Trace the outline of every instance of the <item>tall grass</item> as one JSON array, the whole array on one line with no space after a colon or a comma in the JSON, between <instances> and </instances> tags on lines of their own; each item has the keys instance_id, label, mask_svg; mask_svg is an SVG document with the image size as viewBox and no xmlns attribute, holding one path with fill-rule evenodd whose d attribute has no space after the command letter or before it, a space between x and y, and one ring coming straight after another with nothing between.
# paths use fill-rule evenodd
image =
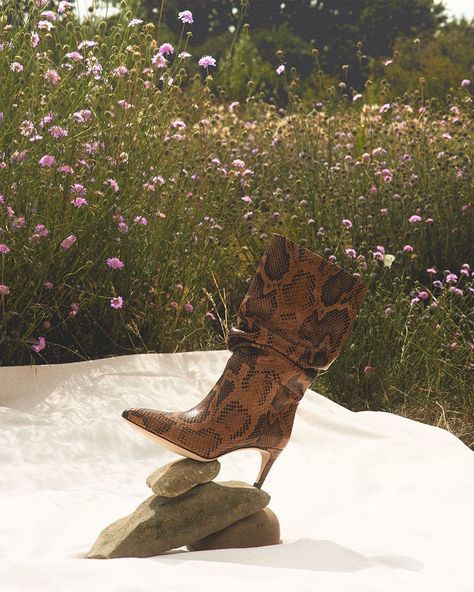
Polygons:
<instances>
[{"instance_id":1,"label":"tall grass","mask_svg":"<svg viewBox=\"0 0 474 592\"><path fill-rule=\"evenodd\" d=\"M473 135L471 86L465 84L447 99L447 108L416 93L402 98L392 96L388 85L369 85L366 92L357 94L343 85L321 89L320 101L308 105L299 98L297 76L288 66L284 73L290 101L281 109L249 94L247 101L237 104L218 87L220 66L198 67L198 56L178 57L183 50L192 54L187 23L173 53L159 57L164 38L152 23L135 23L126 9L111 30L100 20L77 21L67 10L55 19L36 6L25 23L4 9L0 27L1 111L0 142L0 365L63 363L115 355L225 348L225 338L271 233L278 232L359 274L370 289L344 352L327 372L318 377L312 387L352 409L379 409L397 412L451 429L469 445L474 445L472 258Z\"/></svg>"}]
</instances>

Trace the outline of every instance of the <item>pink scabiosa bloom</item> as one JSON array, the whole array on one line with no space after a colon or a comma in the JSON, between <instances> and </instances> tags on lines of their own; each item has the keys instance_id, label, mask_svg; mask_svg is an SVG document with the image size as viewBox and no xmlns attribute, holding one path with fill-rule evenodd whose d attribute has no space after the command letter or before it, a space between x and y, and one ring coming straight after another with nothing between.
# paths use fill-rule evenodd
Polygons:
<instances>
[{"instance_id":1,"label":"pink scabiosa bloom","mask_svg":"<svg viewBox=\"0 0 474 592\"><path fill-rule=\"evenodd\" d=\"M277 74L280 75L285 71L285 65L281 64L283 65L278 66L275 71L276 71Z\"/></svg>"},{"instance_id":2,"label":"pink scabiosa bloom","mask_svg":"<svg viewBox=\"0 0 474 592\"><path fill-rule=\"evenodd\" d=\"M135 215L134 221L141 225L147 225L148 223L147 219L143 216L141 216L137 215L136 217Z\"/></svg>"},{"instance_id":3,"label":"pink scabiosa bloom","mask_svg":"<svg viewBox=\"0 0 474 592\"><path fill-rule=\"evenodd\" d=\"M357 93L353 96L352 101L355 102L362 98L363 95L361 93Z\"/></svg>"},{"instance_id":4,"label":"pink scabiosa bloom","mask_svg":"<svg viewBox=\"0 0 474 592\"><path fill-rule=\"evenodd\" d=\"M39 343L37 345L33 345L32 348L32 349L38 353L39 351L43 350L46 346L46 342L44 337L40 336L38 339Z\"/></svg>"},{"instance_id":5,"label":"pink scabiosa bloom","mask_svg":"<svg viewBox=\"0 0 474 592\"><path fill-rule=\"evenodd\" d=\"M191 55L190 53L186 51L183 51L179 53L178 56L180 59L185 59L191 57Z\"/></svg>"},{"instance_id":6,"label":"pink scabiosa bloom","mask_svg":"<svg viewBox=\"0 0 474 592\"><path fill-rule=\"evenodd\" d=\"M465 276L468 277L470 276L470 268L469 264L465 263L461 265L460 274Z\"/></svg>"},{"instance_id":7,"label":"pink scabiosa bloom","mask_svg":"<svg viewBox=\"0 0 474 592\"><path fill-rule=\"evenodd\" d=\"M72 184L70 188L73 193L75 193L81 197L85 195L86 191L87 191L83 185L79 183Z\"/></svg>"},{"instance_id":8,"label":"pink scabiosa bloom","mask_svg":"<svg viewBox=\"0 0 474 592\"><path fill-rule=\"evenodd\" d=\"M406 244L403 248L403 252L413 252L413 246Z\"/></svg>"},{"instance_id":9,"label":"pink scabiosa bloom","mask_svg":"<svg viewBox=\"0 0 474 592\"><path fill-rule=\"evenodd\" d=\"M228 108L230 112L233 112L236 107L240 105L240 102L238 101L234 101L230 103Z\"/></svg>"},{"instance_id":10,"label":"pink scabiosa bloom","mask_svg":"<svg viewBox=\"0 0 474 592\"><path fill-rule=\"evenodd\" d=\"M131 27L138 25L144 22L142 19L134 18L129 22L128 26Z\"/></svg>"},{"instance_id":11,"label":"pink scabiosa bloom","mask_svg":"<svg viewBox=\"0 0 474 592\"><path fill-rule=\"evenodd\" d=\"M349 228L349 229L353 227L351 220L347 219L343 219L342 221L342 225L347 228Z\"/></svg>"},{"instance_id":12,"label":"pink scabiosa bloom","mask_svg":"<svg viewBox=\"0 0 474 592\"><path fill-rule=\"evenodd\" d=\"M45 155L39 160L39 164L43 167L51 167L55 165L56 161L55 157L51 155Z\"/></svg>"},{"instance_id":13,"label":"pink scabiosa bloom","mask_svg":"<svg viewBox=\"0 0 474 592\"><path fill-rule=\"evenodd\" d=\"M76 242L77 238L75 235L71 234L62 241L60 246L63 250L67 250L68 249Z\"/></svg>"},{"instance_id":14,"label":"pink scabiosa bloom","mask_svg":"<svg viewBox=\"0 0 474 592\"><path fill-rule=\"evenodd\" d=\"M471 84L471 81L468 79L463 79L461 83L461 87L466 88Z\"/></svg>"},{"instance_id":15,"label":"pink scabiosa bloom","mask_svg":"<svg viewBox=\"0 0 474 592\"><path fill-rule=\"evenodd\" d=\"M120 222L118 225L118 227L119 231L123 233L127 233L129 229L129 226L124 222Z\"/></svg>"},{"instance_id":16,"label":"pink scabiosa bloom","mask_svg":"<svg viewBox=\"0 0 474 592\"><path fill-rule=\"evenodd\" d=\"M22 64L18 62L14 61L10 66L10 69L15 72L21 72L24 68Z\"/></svg>"},{"instance_id":17,"label":"pink scabiosa bloom","mask_svg":"<svg viewBox=\"0 0 474 592\"><path fill-rule=\"evenodd\" d=\"M87 200L81 197L78 197L70 201L75 207L81 207L88 204Z\"/></svg>"},{"instance_id":18,"label":"pink scabiosa bloom","mask_svg":"<svg viewBox=\"0 0 474 592\"><path fill-rule=\"evenodd\" d=\"M0 295L4 296L9 294L10 290L8 286L3 284L0 284Z\"/></svg>"},{"instance_id":19,"label":"pink scabiosa bloom","mask_svg":"<svg viewBox=\"0 0 474 592\"><path fill-rule=\"evenodd\" d=\"M177 291L182 292L184 288L183 287L182 283L177 283L175 286L176 290L179 290Z\"/></svg>"},{"instance_id":20,"label":"pink scabiosa bloom","mask_svg":"<svg viewBox=\"0 0 474 592\"><path fill-rule=\"evenodd\" d=\"M123 298L120 296L116 297L115 297L110 300L110 306L115 309L117 309L122 308L123 304Z\"/></svg>"},{"instance_id":21,"label":"pink scabiosa bloom","mask_svg":"<svg viewBox=\"0 0 474 592\"><path fill-rule=\"evenodd\" d=\"M178 309L179 305L176 301L172 301L170 304L170 307L174 309L174 310Z\"/></svg>"},{"instance_id":22,"label":"pink scabiosa bloom","mask_svg":"<svg viewBox=\"0 0 474 592\"><path fill-rule=\"evenodd\" d=\"M376 186L374 185L372 185L369 189L369 193L373 195L377 194L378 190Z\"/></svg>"},{"instance_id":23,"label":"pink scabiosa bloom","mask_svg":"<svg viewBox=\"0 0 474 592\"><path fill-rule=\"evenodd\" d=\"M178 19L182 21L184 25L184 23L193 24L193 16L191 12L192 11L186 10L178 13Z\"/></svg>"},{"instance_id":24,"label":"pink scabiosa bloom","mask_svg":"<svg viewBox=\"0 0 474 592\"><path fill-rule=\"evenodd\" d=\"M216 67L216 60L212 56L206 55L202 57L201 57L198 62L199 66L204 67L202 68L207 68L210 66Z\"/></svg>"},{"instance_id":25,"label":"pink scabiosa bloom","mask_svg":"<svg viewBox=\"0 0 474 592\"><path fill-rule=\"evenodd\" d=\"M432 274L436 274L437 272L437 268L435 267L431 267L426 270L427 273L431 275Z\"/></svg>"},{"instance_id":26,"label":"pink scabiosa bloom","mask_svg":"<svg viewBox=\"0 0 474 592\"><path fill-rule=\"evenodd\" d=\"M411 224L419 222L423 219L418 215L412 215L408 220Z\"/></svg>"},{"instance_id":27,"label":"pink scabiosa bloom","mask_svg":"<svg viewBox=\"0 0 474 592\"><path fill-rule=\"evenodd\" d=\"M168 62L167 61L162 54L158 52L158 53L153 56L151 60L155 67L161 69L161 68L165 68Z\"/></svg>"},{"instance_id":28,"label":"pink scabiosa bloom","mask_svg":"<svg viewBox=\"0 0 474 592\"><path fill-rule=\"evenodd\" d=\"M443 285L441 281L439 280L434 280L432 283L434 287L441 289L443 288Z\"/></svg>"},{"instance_id":29,"label":"pink scabiosa bloom","mask_svg":"<svg viewBox=\"0 0 474 592\"><path fill-rule=\"evenodd\" d=\"M214 314L211 312L209 311L205 313L205 317L211 320L216 320L216 318Z\"/></svg>"},{"instance_id":30,"label":"pink scabiosa bloom","mask_svg":"<svg viewBox=\"0 0 474 592\"><path fill-rule=\"evenodd\" d=\"M118 258L114 257L112 258L107 258L106 262L108 266L114 269L121 269L124 267L124 263Z\"/></svg>"},{"instance_id":31,"label":"pink scabiosa bloom","mask_svg":"<svg viewBox=\"0 0 474 592\"><path fill-rule=\"evenodd\" d=\"M169 43L164 43L159 47L158 52L162 55L171 55L174 53L174 49L172 45Z\"/></svg>"},{"instance_id":32,"label":"pink scabiosa bloom","mask_svg":"<svg viewBox=\"0 0 474 592\"><path fill-rule=\"evenodd\" d=\"M345 248L344 251L347 256L355 259L357 256L357 255L356 251L352 248Z\"/></svg>"},{"instance_id":33,"label":"pink scabiosa bloom","mask_svg":"<svg viewBox=\"0 0 474 592\"><path fill-rule=\"evenodd\" d=\"M31 46L35 49L40 41L40 37L37 32L33 32L31 35Z\"/></svg>"},{"instance_id":34,"label":"pink scabiosa bloom","mask_svg":"<svg viewBox=\"0 0 474 592\"><path fill-rule=\"evenodd\" d=\"M116 180L112 178L110 178L106 180L116 193L118 193L120 189L118 184Z\"/></svg>"},{"instance_id":35,"label":"pink scabiosa bloom","mask_svg":"<svg viewBox=\"0 0 474 592\"><path fill-rule=\"evenodd\" d=\"M422 300L427 300L429 297L429 293L427 291L423 290L423 291L418 292L417 296Z\"/></svg>"},{"instance_id":36,"label":"pink scabiosa bloom","mask_svg":"<svg viewBox=\"0 0 474 592\"><path fill-rule=\"evenodd\" d=\"M65 56L75 62L85 59L84 58L79 52L75 51L67 53L66 52Z\"/></svg>"},{"instance_id":37,"label":"pink scabiosa bloom","mask_svg":"<svg viewBox=\"0 0 474 592\"><path fill-rule=\"evenodd\" d=\"M57 126L53 126L50 130L51 135L55 138L58 139L56 138L64 137L68 135L68 131L65 129L61 127L56 125Z\"/></svg>"},{"instance_id":38,"label":"pink scabiosa bloom","mask_svg":"<svg viewBox=\"0 0 474 592\"><path fill-rule=\"evenodd\" d=\"M234 159L232 163L233 166L240 169L244 169L245 167L245 163L243 160L239 159Z\"/></svg>"},{"instance_id":39,"label":"pink scabiosa bloom","mask_svg":"<svg viewBox=\"0 0 474 592\"><path fill-rule=\"evenodd\" d=\"M452 273L448 273L445 279L445 282L448 283L454 283L458 281L458 277L456 274Z\"/></svg>"},{"instance_id":40,"label":"pink scabiosa bloom","mask_svg":"<svg viewBox=\"0 0 474 592\"><path fill-rule=\"evenodd\" d=\"M44 78L53 85L56 85L61 78L60 77L56 70L52 69L48 69L45 74Z\"/></svg>"},{"instance_id":41,"label":"pink scabiosa bloom","mask_svg":"<svg viewBox=\"0 0 474 592\"><path fill-rule=\"evenodd\" d=\"M192 313L194 309L193 305L191 303L187 302L184 306L185 311L189 313Z\"/></svg>"},{"instance_id":42,"label":"pink scabiosa bloom","mask_svg":"<svg viewBox=\"0 0 474 592\"><path fill-rule=\"evenodd\" d=\"M70 315L68 316L74 317L76 316L78 311L79 311L80 305L77 303L71 303L70 307L71 309L68 314Z\"/></svg>"},{"instance_id":43,"label":"pink scabiosa bloom","mask_svg":"<svg viewBox=\"0 0 474 592\"><path fill-rule=\"evenodd\" d=\"M54 285L53 284L53 283L48 280L45 282L44 282L43 286L47 289L52 289Z\"/></svg>"},{"instance_id":44,"label":"pink scabiosa bloom","mask_svg":"<svg viewBox=\"0 0 474 592\"><path fill-rule=\"evenodd\" d=\"M0 245L0 254L6 254L10 252L10 249L6 244L2 243Z\"/></svg>"},{"instance_id":45,"label":"pink scabiosa bloom","mask_svg":"<svg viewBox=\"0 0 474 592\"><path fill-rule=\"evenodd\" d=\"M186 126L185 122L180 119L173 120L171 124L173 128L181 129L185 129L186 127Z\"/></svg>"},{"instance_id":46,"label":"pink scabiosa bloom","mask_svg":"<svg viewBox=\"0 0 474 592\"><path fill-rule=\"evenodd\" d=\"M391 108L391 104L389 103L385 103L387 104L382 105L379 112L381 113L385 113L386 112Z\"/></svg>"},{"instance_id":47,"label":"pink scabiosa bloom","mask_svg":"<svg viewBox=\"0 0 474 592\"><path fill-rule=\"evenodd\" d=\"M247 195L246 195L242 197L241 200L247 203L251 203L252 201L252 200L251 196Z\"/></svg>"}]
</instances>

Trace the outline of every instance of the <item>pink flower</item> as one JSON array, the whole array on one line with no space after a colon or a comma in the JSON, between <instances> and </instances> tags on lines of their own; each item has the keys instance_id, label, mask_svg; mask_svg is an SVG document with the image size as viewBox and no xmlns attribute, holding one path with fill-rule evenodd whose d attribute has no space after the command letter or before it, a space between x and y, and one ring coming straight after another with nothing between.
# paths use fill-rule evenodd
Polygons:
<instances>
[{"instance_id":1,"label":"pink flower","mask_svg":"<svg viewBox=\"0 0 474 592\"><path fill-rule=\"evenodd\" d=\"M71 309L69 313L69 316L73 317L76 316L78 311L80 307L79 304L75 303L72 303L70 306Z\"/></svg>"},{"instance_id":2,"label":"pink flower","mask_svg":"<svg viewBox=\"0 0 474 592\"><path fill-rule=\"evenodd\" d=\"M37 345L33 345L32 347L37 353L42 350L46 347L46 342L44 337L39 337L39 342Z\"/></svg>"},{"instance_id":3,"label":"pink flower","mask_svg":"<svg viewBox=\"0 0 474 592\"><path fill-rule=\"evenodd\" d=\"M75 206L77 207L81 207L88 204L87 200L81 197L78 197L76 198L69 203L71 203Z\"/></svg>"},{"instance_id":4,"label":"pink flower","mask_svg":"<svg viewBox=\"0 0 474 592\"><path fill-rule=\"evenodd\" d=\"M114 269L121 269L124 267L124 263L118 258L114 257L112 258L107 258L106 262L108 266Z\"/></svg>"},{"instance_id":5,"label":"pink flower","mask_svg":"<svg viewBox=\"0 0 474 592\"><path fill-rule=\"evenodd\" d=\"M216 60L212 56L206 55L202 57L201 57L198 62L199 66L206 68L210 66L216 67Z\"/></svg>"},{"instance_id":6,"label":"pink flower","mask_svg":"<svg viewBox=\"0 0 474 592\"><path fill-rule=\"evenodd\" d=\"M179 306L179 305L176 301L172 301L170 304L171 307L176 310Z\"/></svg>"},{"instance_id":7,"label":"pink flower","mask_svg":"<svg viewBox=\"0 0 474 592\"><path fill-rule=\"evenodd\" d=\"M160 68L165 68L167 64L167 60L165 59L161 53L158 53L153 56L151 61L156 67L157 68L162 69Z\"/></svg>"},{"instance_id":8,"label":"pink flower","mask_svg":"<svg viewBox=\"0 0 474 592\"><path fill-rule=\"evenodd\" d=\"M353 224L352 224L351 220L347 219L343 219L342 221L342 225L347 228L352 228Z\"/></svg>"},{"instance_id":9,"label":"pink flower","mask_svg":"<svg viewBox=\"0 0 474 592\"><path fill-rule=\"evenodd\" d=\"M436 274L437 272L437 271L436 267L433 267L429 268L425 271L429 274Z\"/></svg>"},{"instance_id":10,"label":"pink flower","mask_svg":"<svg viewBox=\"0 0 474 592\"><path fill-rule=\"evenodd\" d=\"M422 291L418 292L418 297L422 300L427 300L429 297L429 293L426 291Z\"/></svg>"},{"instance_id":11,"label":"pink flower","mask_svg":"<svg viewBox=\"0 0 474 592\"><path fill-rule=\"evenodd\" d=\"M110 306L116 309L122 308L123 304L123 298L120 296L110 299Z\"/></svg>"},{"instance_id":12,"label":"pink flower","mask_svg":"<svg viewBox=\"0 0 474 592\"><path fill-rule=\"evenodd\" d=\"M146 218L142 216L135 216L134 221L142 225L147 225L148 222Z\"/></svg>"},{"instance_id":13,"label":"pink flower","mask_svg":"<svg viewBox=\"0 0 474 592\"><path fill-rule=\"evenodd\" d=\"M453 273L450 273L446 276L445 281L447 283L454 282L454 283L458 281L458 279L457 275Z\"/></svg>"},{"instance_id":14,"label":"pink flower","mask_svg":"<svg viewBox=\"0 0 474 592\"><path fill-rule=\"evenodd\" d=\"M368 375L373 373L374 371L375 373L376 368L369 365L368 365L364 367L363 371L365 375Z\"/></svg>"},{"instance_id":15,"label":"pink flower","mask_svg":"<svg viewBox=\"0 0 474 592\"><path fill-rule=\"evenodd\" d=\"M158 52L162 55L171 55L174 53L174 49L172 45L169 43L163 43L159 48Z\"/></svg>"},{"instance_id":16,"label":"pink flower","mask_svg":"<svg viewBox=\"0 0 474 592\"><path fill-rule=\"evenodd\" d=\"M10 248L5 244L0 244L0 253L2 254L6 254L10 252Z\"/></svg>"},{"instance_id":17,"label":"pink flower","mask_svg":"<svg viewBox=\"0 0 474 592\"><path fill-rule=\"evenodd\" d=\"M403 248L403 252L413 252L414 249L413 248L411 245L405 245Z\"/></svg>"},{"instance_id":18,"label":"pink flower","mask_svg":"<svg viewBox=\"0 0 474 592\"><path fill-rule=\"evenodd\" d=\"M60 79L60 77L55 69L48 69L43 77L53 85L57 84L57 83Z\"/></svg>"},{"instance_id":19,"label":"pink flower","mask_svg":"<svg viewBox=\"0 0 474 592\"><path fill-rule=\"evenodd\" d=\"M39 164L44 167L53 167L56 161L55 157L51 155L45 155L39 160Z\"/></svg>"},{"instance_id":20,"label":"pink flower","mask_svg":"<svg viewBox=\"0 0 474 592\"><path fill-rule=\"evenodd\" d=\"M409 218L409 222L412 223L416 223L421 221L423 219L418 215L413 215Z\"/></svg>"},{"instance_id":21,"label":"pink flower","mask_svg":"<svg viewBox=\"0 0 474 592\"><path fill-rule=\"evenodd\" d=\"M178 13L178 19L182 21L184 23L192 24L193 22L193 16L191 12L192 11L186 10Z\"/></svg>"},{"instance_id":22,"label":"pink flower","mask_svg":"<svg viewBox=\"0 0 474 592\"><path fill-rule=\"evenodd\" d=\"M285 65L282 64L276 68L276 72L279 76L280 75L285 71Z\"/></svg>"},{"instance_id":23,"label":"pink flower","mask_svg":"<svg viewBox=\"0 0 474 592\"><path fill-rule=\"evenodd\" d=\"M44 286L44 287L48 289L52 289L53 287L53 283L49 281L47 281L43 284Z\"/></svg>"},{"instance_id":24,"label":"pink flower","mask_svg":"<svg viewBox=\"0 0 474 592\"><path fill-rule=\"evenodd\" d=\"M85 58L78 52L77 51L73 51L73 52L66 53L65 56L75 62L79 61Z\"/></svg>"},{"instance_id":25,"label":"pink flower","mask_svg":"<svg viewBox=\"0 0 474 592\"><path fill-rule=\"evenodd\" d=\"M177 283L175 286L176 289L181 292L183 291L183 285L181 283Z\"/></svg>"},{"instance_id":26,"label":"pink flower","mask_svg":"<svg viewBox=\"0 0 474 592\"><path fill-rule=\"evenodd\" d=\"M472 82L468 79L463 79L461 83L461 87L465 88L469 86L471 83Z\"/></svg>"},{"instance_id":27,"label":"pink flower","mask_svg":"<svg viewBox=\"0 0 474 592\"><path fill-rule=\"evenodd\" d=\"M71 191L78 194L82 196L86 193L86 190L83 185L79 183L75 183L70 187Z\"/></svg>"},{"instance_id":28,"label":"pink flower","mask_svg":"<svg viewBox=\"0 0 474 592\"><path fill-rule=\"evenodd\" d=\"M77 238L76 236L72 234L65 238L61 243L61 248L65 250L69 249L72 245L76 242Z\"/></svg>"},{"instance_id":29,"label":"pink flower","mask_svg":"<svg viewBox=\"0 0 474 592\"><path fill-rule=\"evenodd\" d=\"M389 103L387 103L383 105L382 106L380 109L380 113L384 113L388 111L391 107L391 104Z\"/></svg>"},{"instance_id":30,"label":"pink flower","mask_svg":"<svg viewBox=\"0 0 474 592\"><path fill-rule=\"evenodd\" d=\"M252 198L248 195L246 195L242 197L241 200L247 203L251 203L252 202Z\"/></svg>"},{"instance_id":31,"label":"pink flower","mask_svg":"<svg viewBox=\"0 0 474 592\"><path fill-rule=\"evenodd\" d=\"M192 313L193 311L193 305L191 303L187 302L184 306L184 309L187 311L185 312Z\"/></svg>"},{"instance_id":32,"label":"pink flower","mask_svg":"<svg viewBox=\"0 0 474 592\"><path fill-rule=\"evenodd\" d=\"M0 284L0 295L4 296L9 294L10 290L8 286L3 284Z\"/></svg>"}]
</instances>

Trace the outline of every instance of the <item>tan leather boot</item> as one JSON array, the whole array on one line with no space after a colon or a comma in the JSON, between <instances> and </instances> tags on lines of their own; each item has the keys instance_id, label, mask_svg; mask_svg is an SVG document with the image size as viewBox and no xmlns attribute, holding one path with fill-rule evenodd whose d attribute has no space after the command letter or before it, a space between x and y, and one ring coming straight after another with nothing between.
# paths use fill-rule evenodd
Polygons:
<instances>
[{"instance_id":1,"label":"tan leather boot","mask_svg":"<svg viewBox=\"0 0 474 592\"><path fill-rule=\"evenodd\" d=\"M368 289L359 279L328 260L276 233L273 233L238 311L236 327L232 327L227 342L228 349L233 353L216 383L202 401L189 410L181 412L166 412L152 409L134 408L123 411L122 416L143 434L181 455L202 461L208 461L242 448L258 449L262 456L261 467L254 486L260 488L274 462L289 440L298 403L320 370L326 370L340 353Z\"/></svg>"}]
</instances>

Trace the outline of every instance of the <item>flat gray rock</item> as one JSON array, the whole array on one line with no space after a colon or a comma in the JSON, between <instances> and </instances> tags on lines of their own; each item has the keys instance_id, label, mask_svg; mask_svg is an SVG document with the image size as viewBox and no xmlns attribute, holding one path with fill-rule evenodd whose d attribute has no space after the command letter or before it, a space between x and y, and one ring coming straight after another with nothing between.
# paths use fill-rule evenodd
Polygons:
<instances>
[{"instance_id":1,"label":"flat gray rock","mask_svg":"<svg viewBox=\"0 0 474 592\"><path fill-rule=\"evenodd\" d=\"M241 481L211 482L198 485L179 497L170 498L154 495L142 502L133 513L117 520L104 529L86 556L87 558L150 557L192 543L226 527L243 518L259 511L268 505L270 498L268 493Z\"/></svg>"},{"instance_id":2,"label":"flat gray rock","mask_svg":"<svg viewBox=\"0 0 474 592\"><path fill-rule=\"evenodd\" d=\"M159 468L147 477L146 483L156 495L167 497L176 497L186 492L199 484L211 481L218 475L220 468L220 464L217 459L209 462L203 462L188 458L184 458L173 462Z\"/></svg>"},{"instance_id":3,"label":"flat gray rock","mask_svg":"<svg viewBox=\"0 0 474 592\"><path fill-rule=\"evenodd\" d=\"M187 545L188 551L194 551L233 548L243 548L271 545L280 543L280 525L277 517L271 509L265 506L265 508L234 523L222 530L213 533L204 538Z\"/></svg>"}]
</instances>

